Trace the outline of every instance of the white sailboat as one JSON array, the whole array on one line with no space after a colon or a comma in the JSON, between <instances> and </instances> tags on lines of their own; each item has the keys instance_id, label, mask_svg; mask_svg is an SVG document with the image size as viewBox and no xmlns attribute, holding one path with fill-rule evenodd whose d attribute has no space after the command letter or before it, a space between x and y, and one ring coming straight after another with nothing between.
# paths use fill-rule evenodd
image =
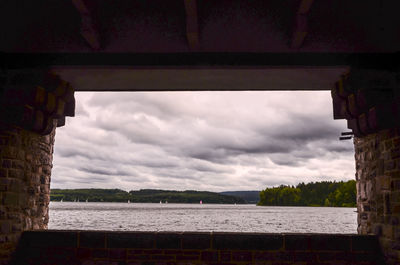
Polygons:
<instances>
[{"instance_id":1,"label":"white sailboat","mask_svg":"<svg viewBox=\"0 0 400 265\"><path fill-rule=\"evenodd\" d=\"M130 203L130 200L128 200L127 203Z\"/></svg>"}]
</instances>

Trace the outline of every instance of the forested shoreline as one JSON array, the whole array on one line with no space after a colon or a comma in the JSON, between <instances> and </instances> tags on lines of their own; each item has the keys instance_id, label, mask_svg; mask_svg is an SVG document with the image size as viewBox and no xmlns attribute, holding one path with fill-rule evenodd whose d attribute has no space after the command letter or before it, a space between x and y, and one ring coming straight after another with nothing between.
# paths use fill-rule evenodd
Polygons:
<instances>
[{"instance_id":1,"label":"forested shoreline","mask_svg":"<svg viewBox=\"0 0 400 265\"><path fill-rule=\"evenodd\" d=\"M203 203L238 204L243 204L247 203L245 200L236 196L224 195L219 193L203 191L195 191L191 190L183 191L159 190L151 189L134 190L129 192L118 189L52 189L50 195L50 201L72 201L105 202L124 202L149 203L169 202L170 203L199 203L201 200Z\"/></svg>"},{"instance_id":2,"label":"forested shoreline","mask_svg":"<svg viewBox=\"0 0 400 265\"><path fill-rule=\"evenodd\" d=\"M346 182L341 181L337 182L326 181L320 182L312 182L307 184L301 183L296 186L290 186L282 185L278 187L267 188L260 192L260 200L257 205L264 206L316 206L339 207L356 207L356 180L350 180Z\"/></svg>"}]
</instances>

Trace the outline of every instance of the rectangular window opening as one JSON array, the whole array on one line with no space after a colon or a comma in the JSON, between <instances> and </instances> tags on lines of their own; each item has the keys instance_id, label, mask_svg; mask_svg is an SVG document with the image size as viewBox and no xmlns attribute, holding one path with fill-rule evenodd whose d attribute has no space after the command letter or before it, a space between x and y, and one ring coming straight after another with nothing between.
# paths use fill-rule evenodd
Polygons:
<instances>
[{"instance_id":1,"label":"rectangular window opening","mask_svg":"<svg viewBox=\"0 0 400 265\"><path fill-rule=\"evenodd\" d=\"M169 231L297 233L357 233L357 216L355 204L354 157L352 141L339 141L340 132L347 130L344 121L333 121L331 97L329 91L241 91L215 92L76 92L76 117L67 119L66 126L57 129L52 175L49 229L135 231Z\"/></svg>"}]
</instances>

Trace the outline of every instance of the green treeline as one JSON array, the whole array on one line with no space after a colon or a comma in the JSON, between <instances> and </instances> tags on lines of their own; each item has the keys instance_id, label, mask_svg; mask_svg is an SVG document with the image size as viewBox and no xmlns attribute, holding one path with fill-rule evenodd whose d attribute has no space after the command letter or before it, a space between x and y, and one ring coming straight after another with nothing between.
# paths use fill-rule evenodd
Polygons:
<instances>
[{"instance_id":1,"label":"green treeline","mask_svg":"<svg viewBox=\"0 0 400 265\"><path fill-rule=\"evenodd\" d=\"M268 188L260 192L260 200L258 205L267 206L322 206L345 207L356 207L356 180L351 180L346 182L332 182L328 181L320 182L312 182L307 184L301 183L295 187L282 185L278 187Z\"/></svg>"},{"instance_id":2,"label":"green treeline","mask_svg":"<svg viewBox=\"0 0 400 265\"><path fill-rule=\"evenodd\" d=\"M203 203L238 204L243 204L247 202L244 199L234 196L225 195L213 192L199 191L194 191L190 190L186 191L157 190L153 189L145 189L127 192L119 189L51 189L50 198L51 201L73 201L106 202L125 202L129 201L135 203L159 203L161 200L164 204L166 201L170 203L199 203L201 200Z\"/></svg>"}]
</instances>

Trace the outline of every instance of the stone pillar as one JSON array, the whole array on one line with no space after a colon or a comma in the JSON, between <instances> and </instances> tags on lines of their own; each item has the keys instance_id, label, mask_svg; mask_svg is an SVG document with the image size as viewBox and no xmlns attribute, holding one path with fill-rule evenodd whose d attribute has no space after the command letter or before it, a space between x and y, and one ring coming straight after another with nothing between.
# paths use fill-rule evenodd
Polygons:
<instances>
[{"instance_id":1,"label":"stone pillar","mask_svg":"<svg viewBox=\"0 0 400 265\"><path fill-rule=\"evenodd\" d=\"M52 165L52 159L55 129L48 135L44 136L23 129L14 127L0 130L0 148L1 152L0 161L0 227L1 231L0 240L0 260L7 261L14 249L22 231L36 229L47 229L48 217L48 207L50 199L50 181Z\"/></svg>"},{"instance_id":2,"label":"stone pillar","mask_svg":"<svg viewBox=\"0 0 400 265\"><path fill-rule=\"evenodd\" d=\"M0 264L7 264L18 242L21 231L41 229L47 229L48 219L48 209L50 198L50 183L55 133L55 127L65 125L65 116L73 116L75 104L74 91L69 84L50 72L42 70L8 71L4 83L0 84Z\"/></svg>"},{"instance_id":3,"label":"stone pillar","mask_svg":"<svg viewBox=\"0 0 400 265\"><path fill-rule=\"evenodd\" d=\"M357 189L358 231L359 234L375 234L379 236L380 245L388 264L397 264L400 260L400 158L400 129L388 129L360 138L354 138L355 150Z\"/></svg>"},{"instance_id":4,"label":"stone pillar","mask_svg":"<svg viewBox=\"0 0 400 265\"><path fill-rule=\"evenodd\" d=\"M335 119L346 119L349 127L354 135L357 190L358 234L373 234L378 236L381 250L387 264L400 264L400 79L397 72L378 70L367 70L353 69L348 73L343 75L332 90L332 94Z\"/></svg>"}]
</instances>

